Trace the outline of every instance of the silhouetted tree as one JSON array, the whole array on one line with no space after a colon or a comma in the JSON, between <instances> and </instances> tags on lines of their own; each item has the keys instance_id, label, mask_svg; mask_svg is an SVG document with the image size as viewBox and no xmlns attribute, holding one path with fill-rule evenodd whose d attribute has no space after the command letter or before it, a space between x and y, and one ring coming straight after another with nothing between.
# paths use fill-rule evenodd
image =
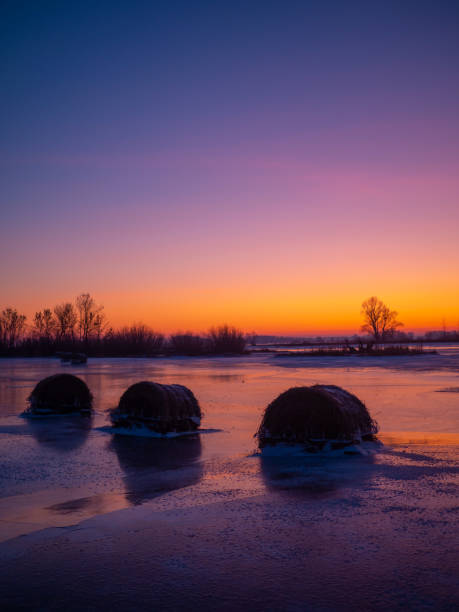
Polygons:
<instances>
[{"instance_id":1,"label":"silhouetted tree","mask_svg":"<svg viewBox=\"0 0 459 612\"><path fill-rule=\"evenodd\" d=\"M77 321L77 315L72 303L68 302L54 306L54 311L57 321L57 335L59 340L74 339L74 332Z\"/></svg>"},{"instance_id":2,"label":"silhouetted tree","mask_svg":"<svg viewBox=\"0 0 459 612\"><path fill-rule=\"evenodd\" d=\"M105 316L102 305L97 305L94 299L89 293L81 293L76 299L76 306L78 314L78 323L79 339L86 344L91 336L96 336L100 338L105 320Z\"/></svg>"},{"instance_id":3,"label":"silhouetted tree","mask_svg":"<svg viewBox=\"0 0 459 612\"><path fill-rule=\"evenodd\" d=\"M100 311L94 316L93 327L95 336L98 342L102 339L104 332L107 328L109 323L108 322L105 313Z\"/></svg>"},{"instance_id":4,"label":"silhouetted tree","mask_svg":"<svg viewBox=\"0 0 459 612\"><path fill-rule=\"evenodd\" d=\"M16 309L9 307L2 311L0 318L0 341L4 348L11 349L15 347L17 342L21 339L25 328L26 316L18 313Z\"/></svg>"},{"instance_id":5,"label":"silhouetted tree","mask_svg":"<svg viewBox=\"0 0 459 612\"><path fill-rule=\"evenodd\" d=\"M368 333L374 337L375 342L383 341L392 335L400 327L404 325L397 320L398 311L392 311L380 300L376 296L372 296L363 302L361 313L364 317L364 323L361 328L362 331Z\"/></svg>"},{"instance_id":6,"label":"silhouetted tree","mask_svg":"<svg viewBox=\"0 0 459 612\"><path fill-rule=\"evenodd\" d=\"M39 339L44 339L49 343L53 336L56 331L57 323L55 318L51 310L46 308L41 311L36 312L34 316L34 330L33 328L34 335L38 336Z\"/></svg>"}]
</instances>

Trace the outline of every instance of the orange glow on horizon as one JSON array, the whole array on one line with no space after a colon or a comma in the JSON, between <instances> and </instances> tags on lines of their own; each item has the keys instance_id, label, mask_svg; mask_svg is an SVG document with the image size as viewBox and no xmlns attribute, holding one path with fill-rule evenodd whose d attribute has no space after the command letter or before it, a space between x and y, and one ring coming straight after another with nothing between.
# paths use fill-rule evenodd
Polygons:
<instances>
[{"instance_id":1,"label":"orange glow on horizon","mask_svg":"<svg viewBox=\"0 0 459 612\"><path fill-rule=\"evenodd\" d=\"M360 309L362 301L372 295L377 295L388 305L399 313L398 317L404 324L402 330L419 332L442 328L444 323L448 329L459 329L459 296L456 288L443 292L440 300L436 292L379 292L369 289L364 293L354 294L346 293L339 286L336 292L319 287L312 291L297 292L287 286L281 291L250 289L246 287L238 291L223 289L193 291L170 287L166 294L156 290L120 293L92 294L99 303L103 304L110 326L116 328L136 322L143 322L156 330L167 334L180 331L206 332L210 327L226 323L250 332L269 335L331 335L359 333L362 320ZM11 304L27 314L29 324L36 310L64 301L73 301L74 297L52 299L44 304L21 303Z\"/></svg>"}]
</instances>

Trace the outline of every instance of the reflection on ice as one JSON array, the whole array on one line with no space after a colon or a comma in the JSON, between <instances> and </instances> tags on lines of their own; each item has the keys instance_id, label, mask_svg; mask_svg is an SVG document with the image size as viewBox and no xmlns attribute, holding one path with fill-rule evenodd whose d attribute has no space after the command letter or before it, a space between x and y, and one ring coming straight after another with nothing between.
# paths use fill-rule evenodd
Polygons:
<instances>
[{"instance_id":1,"label":"reflection on ice","mask_svg":"<svg viewBox=\"0 0 459 612\"><path fill-rule=\"evenodd\" d=\"M260 464L263 480L268 490L294 494L300 494L313 497L327 495L347 486L360 486L374 475L374 460L372 455L364 456L346 456L341 452L339 457L333 456L314 456L302 454L277 456L261 453Z\"/></svg>"},{"instance_id":2,"label":"reflection on ice","mask_svg":"<svg viewBox=\"0 0 459 612\"><path fill-rule=\"evenodd\" d=\"M116 455L120 466L124 472L125 492L127 501L134 505L138 505L163 493L195 484L202 478L203 470L202 465L199 461L201 454L201 441L198 435L169 439L138 438L114 435L108 446Z\"/></svg>"},{"instance_id":3,"label":"reflection on ice","mask_svg":"<svg viewBox=\"0 0 459 612\"><path fill-rule=\"evenodd\" d=\"M31 433L38 443L51 448L62 453L67 453L81 447L86 441L92 426L92 417L71 416L67 416L60 418L55 418L51 417L44 417L27 419L27 431Z\"/></svg>"}]
</instances>

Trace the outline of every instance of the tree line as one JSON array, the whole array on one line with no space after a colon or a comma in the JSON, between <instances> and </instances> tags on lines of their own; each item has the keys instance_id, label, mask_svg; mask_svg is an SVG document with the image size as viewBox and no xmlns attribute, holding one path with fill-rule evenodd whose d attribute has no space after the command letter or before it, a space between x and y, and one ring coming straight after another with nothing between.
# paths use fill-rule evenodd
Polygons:
<instances>
[{"instance_id":1,"label":"tree line","mask_svg":"<svg viewBox=\"0 0 459 612\"><path fill-rule=\"evenodd\" d=\"M5 308L0 314L0 356L47 356L62 352L82 352L91 356L116 356L165 354L188 355L219 354L225 353L234 354L244 353L248 344L255 344L256 334L245 334L235 327L224 325L210 329L207 334L199 335L189 332L180 332L166 336L142 323L137 323L115 330L109 324L103 307L88 293L81 293L74 301L57 304L53 309L46 308L35 313L29 324L25 315L10 307ZM368 340L376 344L397 341L413 341L413 335L399 331L403 324L398 319L398 313L390 308L375 295L362 302L361 313L363 320L362 331ZM429 332L417 340L442 340L459 341L459 332ZM363 338L357 337L360 343Z\"/></svg>"},{"instance_id":2,"label":"tree line","mask_svg":"<svg viewBox=\"0 0 459 612\"><path fill-rule=\"evenodd\" d=\"M166 336L142 323L136 323L115 330L110 326L102 305L98 304L89 293L82 293L72 302L65 302L58 304L52 309L46 308L35 313L29 324L25 315L10 307L5 308L0 314L0 356L47 356L62 352L83 352L88 355L95 356L152 355L162 353L193 355L212 353L243 353L251 338L235 327L224 325L210 329L208 333L202 336L187 332L181 332Z\"/></svg>"}]
</instances>

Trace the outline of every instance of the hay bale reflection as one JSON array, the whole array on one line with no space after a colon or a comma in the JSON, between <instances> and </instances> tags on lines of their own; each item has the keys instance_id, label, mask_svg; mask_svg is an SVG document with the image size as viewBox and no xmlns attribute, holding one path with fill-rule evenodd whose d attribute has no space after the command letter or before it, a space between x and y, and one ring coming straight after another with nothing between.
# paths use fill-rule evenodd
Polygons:
<instances>
[{"instance_id":1,"label":"hay bale reflection","mask_svg":"<svg viewBox=\"0 0 459 612\"><path fill-rule=\"evenodd\" d=\"M130 436L114 435L109 445L111 450L116 453L120 466L124 472L125 492L126 499L133 505L137 505L170 491L196 484L202 478L203 470L202 465L199 461L201 454L201 441L198 435L192 435L184 437L171 439L156 439Z\"/></svg>"},{"instance_id":2,"label":"hay bale reflection","mask_svg":"<svg viewBox=\"0 0 459 612\"><path fill-rule=\"evenodd\" d=\"M68 418L62 419L49 418L33 419L28 419L27 426L28 430L39 444L59 452L60 453L67 453L79 448L85 443L92 428L92 418L81 418L77 416L69 416Z\"/></svg>"}]
</instances>

